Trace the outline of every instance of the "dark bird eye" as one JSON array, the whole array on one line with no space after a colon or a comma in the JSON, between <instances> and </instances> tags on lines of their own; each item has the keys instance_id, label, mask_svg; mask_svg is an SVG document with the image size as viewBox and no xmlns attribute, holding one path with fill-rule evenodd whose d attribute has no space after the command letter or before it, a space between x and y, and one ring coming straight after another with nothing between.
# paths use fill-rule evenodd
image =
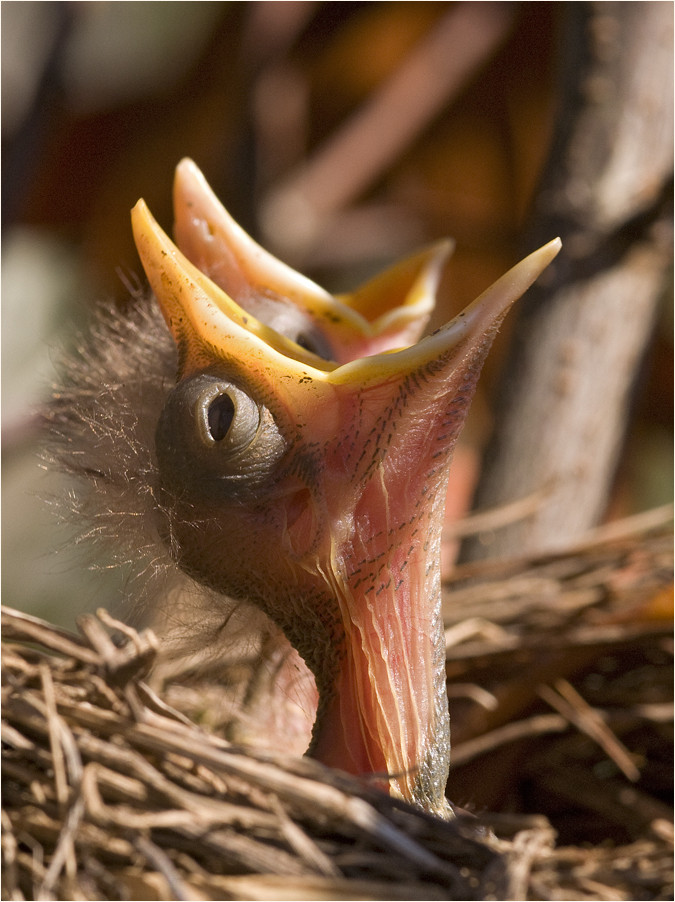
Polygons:
<instances>
[{"instance_id":1,"label":"dark bird eye","mask_svg":"<svg viewBox=\"0 0 675 902\"><path fill-rule=\"evenodd\" d=\"M266 477L287 446L269 411L258 403L244 390L228 380L209 373L182 380L168 396L158 422L155 439L155 446L162 484L173 491L214 495L224 491L243 491Z\"/></svg>"},{"instance_id":2,"label":"dark bird eye","mask_svg":"<svg viewBox=\"0 0 675 902\"><path fill-rule=\"evenodd\" d=\"M261 425L261 410L254 400L240 388L232 383L205 374L188 382L184 392L192 407L190 420L196 424L198 434L205 446L211 449L215 443L220 446L219 452L232 457L244 451L255 440Z\"/></svg>"},{"instance_id":3,"label":"dark bird eye","mask_svg":"<svg viewBox=\"0 0 675 902\"><path fill-rule=\"evenodd\" d=\"M209 430L212 437L217 442L221 441L226 437L234 419L235 411L235 405L231 398L228 394L222 394L212 401L208 409L208 420Z\"/></svg>"}]
</instances>

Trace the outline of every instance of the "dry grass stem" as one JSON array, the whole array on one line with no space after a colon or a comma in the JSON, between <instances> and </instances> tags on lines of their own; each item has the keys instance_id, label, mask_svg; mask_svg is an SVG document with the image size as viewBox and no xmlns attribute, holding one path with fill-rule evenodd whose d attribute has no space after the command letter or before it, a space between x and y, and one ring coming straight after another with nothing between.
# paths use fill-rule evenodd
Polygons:
<instances>
[{"instance_id":1,"label":"dry grass stem","mask_svg":"<svg viewBox=\"0 0 675 902\"><path fill-rule=\"evenodd\" d=\"M454 802L473 804L475 815L458 808L455 819L445 823L386 796L366 784L307 760L234 745L224 738L229 721L204 730L169 701L185 697L166 684L167 702L142 682L161 650L150 631L137 632L104 612L81 619L79 637L9 609L3 609L3 899L28 899L664 899L672 897L672 625L665 602L672 579L671 525L662 517L635 530L618 530L571 552L531 560L457 569L444 607L454 747L449 793ZM204 686L205 699L217 688Z\"/></svg>"}]
</instances>

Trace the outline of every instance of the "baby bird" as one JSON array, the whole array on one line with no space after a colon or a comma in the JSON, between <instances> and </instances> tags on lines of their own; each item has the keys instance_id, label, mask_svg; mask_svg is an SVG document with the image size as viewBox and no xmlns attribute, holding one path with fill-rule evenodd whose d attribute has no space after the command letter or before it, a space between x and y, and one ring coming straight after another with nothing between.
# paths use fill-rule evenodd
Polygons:
<instances>
[{"instance_id":1,"label":"baby bird","mask_svg":"<svg viewBox=\"0 0 675 902\"><path fill-rule=\"evenodd\" d=\"M559 252L557 239L519 263L445 327L416 342L430 313L448 243L438 245L389 270L348 296L333 297L265 252L233 222L190 160L178 167L175 190L177 248L140 200L131 215L138 252L168 331L148 307L126 319L117 315L100 318L91 341L83 346L49 415L60 461L95 489L75 496L76 510L93 521L92 531L115 539L121 556L146 560L145 570L169 577L153 582L169 618L190 604L165 600L185 598L193 585L209 602L195 611L230 612L235 604L257 607L280 629L315 677L318 704L308 753L328 765L374 780L386 791L430 811L444 815L450 744L440 600L440 538L450 459L487 352L507 310ZM200 617L193 616L194 636L203 635ZM225 653L219 636L213 653ZM119 535L128 537L125 555Z\"/></svg>"}]
</instances>

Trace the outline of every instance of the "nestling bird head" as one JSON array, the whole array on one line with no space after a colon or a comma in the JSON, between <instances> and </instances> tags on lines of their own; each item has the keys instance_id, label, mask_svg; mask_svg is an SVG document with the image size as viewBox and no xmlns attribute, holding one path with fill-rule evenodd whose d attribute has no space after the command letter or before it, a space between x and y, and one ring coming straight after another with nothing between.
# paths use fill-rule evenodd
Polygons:
<instances>
[{"instance_id":1,"label":"nestling bird head","mask_svg":"<svg viewBox=\"0 0 675 902\"><path fill-rule=\"evenodd\" d=\"M159 416L155 441L161 491L160 528L179 566L196 580L229 597L254 602L279 626L315 675L320 701L310 751L324 762L358 774L381 774L396 794L434 810L442 810L449 755L449 734L440 615L440 532L450 458L487 351L506 312L558 251L555 241L520 263L447 326L413 345L391 350L418 332L429 312L445 246L418 255L348 296L335 299L264 252L231 221L192 165L179 167L176 190L177 234L192 263L161 230L141 200L132 213L135 239L147 276L179 351L178 379Z\"/></svg>"},{"instance_id":2,"label":"nestling bird head","mask_svg":"<svg viewBox=\"0 0 675 902\"><path fill-rule=\"evenodd\" d=\"M147 312L97 325L91 346L71 368L73 387L61 392L50 416L62 463L94 486L87 510L95 531L142 550L147 560L172 559L188 585L203 587L212 609L225 611L234 602L256 606L279 627L313 673L320 699L308 752L326 764L378 781L383 789L429 810L443 814L450 749L441 611L440 540L449 465L485 357L506 311L559 252L557 240L524 259L447 325L421 340L450 243L442 242L402 262L348 295L333 296L268 254L234 223L190 160L178 166L175 187L176 247L140 200L131 214L137 248L164 323Z\"/></svg>"}]
</instances>

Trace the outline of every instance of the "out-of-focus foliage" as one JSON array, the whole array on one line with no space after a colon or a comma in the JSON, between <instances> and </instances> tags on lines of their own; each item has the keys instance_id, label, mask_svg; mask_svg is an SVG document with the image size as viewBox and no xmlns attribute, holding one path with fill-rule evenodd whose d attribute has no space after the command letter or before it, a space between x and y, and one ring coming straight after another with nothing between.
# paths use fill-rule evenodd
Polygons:
<instances>
[{"instance_id":1,"label":"out-of-focus foliage","mask_svg":"<svg viewBox=\"0 0 675 902\"><path fill-rule=\"evenodd\" d=\"M556 71L564 4L540 3L105 3L5 3L2 18L3 116L3 279L4 585L6 602L63 620L92 603L114 604L119 578L86 580L78 550L50 551L67 543L67 534L53 532L49 510L37 497L62 488L38 479L33 409L48 392L54 349L86 311L86 302L112 295L125 304L142 271L131 240L128 212L143 195L165 228L170 226L172 172L180 157L192 156L235 217L274 252L332 289L341 290L421 244L449 235L458 241L432 325L443 323L530 248L521 246L531 202L547 154L557 108ZM612 508L615 516L671 498L671 330L665 315L640 381ZM490 425L490 401L502 354L499 343L490 359L454 471L455 514L461 514L470 496L482 445Z\"/></svg>"}]
</instances>

